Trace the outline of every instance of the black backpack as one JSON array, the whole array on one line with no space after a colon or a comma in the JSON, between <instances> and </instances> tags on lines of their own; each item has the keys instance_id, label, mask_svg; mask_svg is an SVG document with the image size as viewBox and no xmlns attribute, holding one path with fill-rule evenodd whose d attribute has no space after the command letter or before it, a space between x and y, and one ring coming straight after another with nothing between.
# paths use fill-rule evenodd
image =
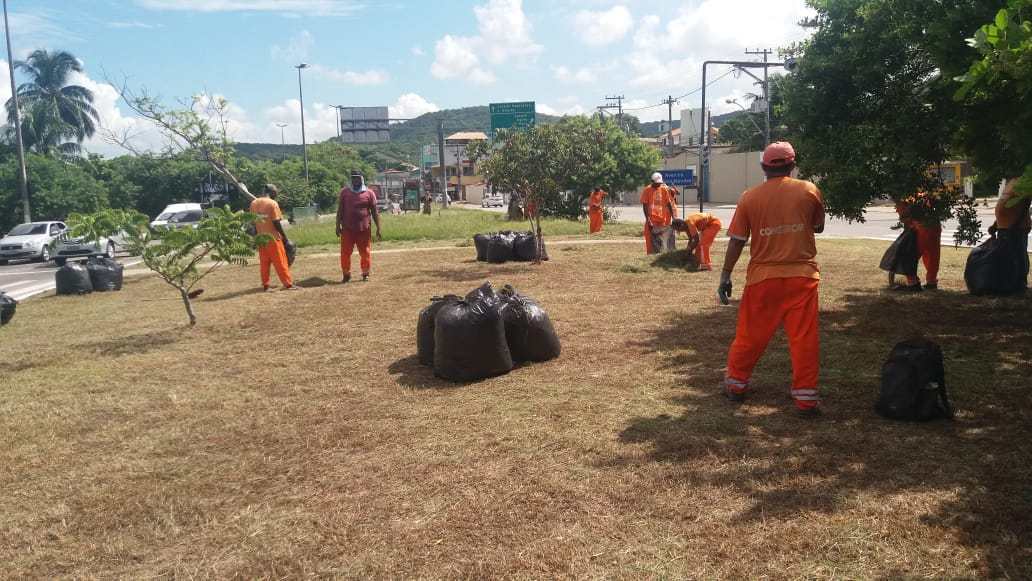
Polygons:
<instances>
[{"instance_id":1,"label":"black backpack","mask_svg":"<svg viewBox=\"0 0 1032 581\"><path fill-rule=\"evenodd\" d=\"M947 395L942 349L936 343L922 339L914 339L899 343L892 350L882 369L880 394L874 410L885 418L908 421L927 421L942 418L953 418L954 412Z\"/></svg>"}]
</instances>

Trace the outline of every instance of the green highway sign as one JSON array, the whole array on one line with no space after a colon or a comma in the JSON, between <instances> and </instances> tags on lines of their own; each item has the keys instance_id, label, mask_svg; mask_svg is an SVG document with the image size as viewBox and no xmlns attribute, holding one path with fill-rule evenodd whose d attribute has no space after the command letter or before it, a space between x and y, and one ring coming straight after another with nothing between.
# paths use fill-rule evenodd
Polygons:
<instances>
[{"instance_id":1,"label":"green highway sign","mask_svg":"<svg viewBox=\"0 0 1032 581\"><path fill-rule=\"evenodd\" d=\"M535 102L515 102L511 103L490 103L491 131L492 137L500 129L527 129L536 124L536 113Z\"/></svg>"}]
</instances>

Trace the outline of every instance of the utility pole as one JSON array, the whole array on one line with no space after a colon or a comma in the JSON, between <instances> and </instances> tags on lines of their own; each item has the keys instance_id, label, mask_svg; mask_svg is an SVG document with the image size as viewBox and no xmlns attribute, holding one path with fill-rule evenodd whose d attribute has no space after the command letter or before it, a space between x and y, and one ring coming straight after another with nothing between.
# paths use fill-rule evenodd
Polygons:
<instances>
[{"instance_id":1,"label":"utility pole","mask_svg":"<svg viewBox=\"0 0 1032 581\"><path fill-rule=\"evenodd\" d=\"M307 184L309 180L309 168L307 152L307 146L305 132L304 109L302 85L301 80L301 70L308 67L309 65L305 63L301 63L295 66L298 71L298 79L300 106L302 139L303 150L304 170L306 182Z\"/></svg>"},{"instance_id":2,"label":"utility pole","mask_svg":"<svg viewBox=\"0 0 1032 581\"><path fill-rule=\"evenodd\" d=\"M622 101L626 99L624 95L619 95L615 96L605 96L606 104L597 107L600 121L604 119L604 113L615 109L617 112L617 123L619 127L623 128L623 116Z\"/></svg>"},{"instance_id":3,"label":"utility pole","mask_svg":"<svg viewBox=\"0 0 1032 581\"><path fill-rule=\"evenodd\" d=\"M336 131L339 142L342 136L341 131L341 117L340 119L341 107L339 106L334 106L336 114Z\"/></svg>"},{"instance_id":4,"label":"utility pole","mask_svg":"<svg viewBox=\"0 0 1032 581\"><path fill-rule=\"evenodd\" d=\"M668 133L667 142L668 152L667 150L668 157L672 157L674 144L673 142L672 111L673 104L679 101L671 96L668 96L668 98L661 102L668 105Z\"/></svg>"},{"instance_id":5,"label":"utility pole","mask_svg":"<svg viewBox=\"0 0 1032 581\"><path fill-rule=\"evenodd\" d=\"M449 207L448 184L446 168L445 151L444 124L443 118L438 121L437 135L438 139L438 150L439 166L441 170L442 196L444 207Z\"/></svg>"},{"instance_id":6,"label":"utility pole","mask_svg":"<svg viewBox=\"0 0 1032 581\"><path fill-rule=\"evenodd\" d=\"M13 108L16 138L16 147L19 166L18 187L23 207L23 219L25 223L31 222L31 209L28 194L28 188L27 173L17 91L14 74L14 62L12 52L6 0L3 0L4 23L7 53Z\"/></svg>"},{"instance_id":7,"label":"utility pole","mask_svg":"<svg viewBox=\"0 0 1032 581\"><path fill-rule=\"evenodd\" d=\"M761 50L753 51L745 50L746 55L763 55L763 78L762 82L763 96L765 108L765 145L771 144L770 115L769 87L768 72L768 56L774 52L769 49L763 49Z\"/></svg>"}]
</instances>

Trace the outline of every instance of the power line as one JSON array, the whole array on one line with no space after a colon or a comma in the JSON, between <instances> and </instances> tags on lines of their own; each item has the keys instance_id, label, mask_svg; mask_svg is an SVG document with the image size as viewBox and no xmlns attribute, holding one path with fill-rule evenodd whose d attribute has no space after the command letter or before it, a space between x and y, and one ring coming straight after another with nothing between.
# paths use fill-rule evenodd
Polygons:
<instances>
[{"instance_id":1,"label":"power line","mask_svg":"<svg viewBox=\"0 0 1032 581\"><path fill-rule=\"evenodd\" d=\"M638 107L627 109L623 109L624 112L631 111L641 111L667 105L667 101L666 99L653 105L647 105L643 107ZM731 67L728 71L715 78L705 85L708 87L712 85L722 78L734 72L735 72L735 67ZM703 90L701 86L700 88L689 91L682 95L673 98L675 101L696 94Z\"/></svg>"}]
</instances>

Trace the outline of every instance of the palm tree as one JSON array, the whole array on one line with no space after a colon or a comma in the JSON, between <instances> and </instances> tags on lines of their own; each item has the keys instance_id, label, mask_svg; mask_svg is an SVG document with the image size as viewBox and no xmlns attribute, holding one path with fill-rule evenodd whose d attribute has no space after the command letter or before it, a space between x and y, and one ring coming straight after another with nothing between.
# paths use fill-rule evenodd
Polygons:
<instances>
[{"instance_id":1,"label":"palm tree","mask_svg":"<svg viewBox=\"0 0 1032 581\"><path fill-rule=\"evenodd\" d=\"M15 62L15 68L28 75L30 80L18 86L17 92L22 108L23 123L25 127L25 146L43 155L77 154L81 151L79 144L95 134L99 117L93 105L93 93L87 88L69 83L69 77L74 72L83 72L82 64L71 54L65 51L50 52L41 49L32 52L26 60ZM13 125L14 117L13 99L6 103L8 122Z\"/></svg>"}]
</instances>

